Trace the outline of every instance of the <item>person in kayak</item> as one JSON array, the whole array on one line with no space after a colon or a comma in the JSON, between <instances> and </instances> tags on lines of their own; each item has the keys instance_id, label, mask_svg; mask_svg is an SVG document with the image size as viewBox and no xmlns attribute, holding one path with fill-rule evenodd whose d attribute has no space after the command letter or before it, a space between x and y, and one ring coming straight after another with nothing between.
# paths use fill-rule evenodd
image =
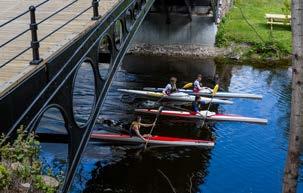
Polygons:
<instances>
[{"instance_id":1,"label":"person in kayak","mask_svg":"<svg viewBox=\"0 0 303 193\"><path fill-rule=\"evenodd\" d=\"M162 92L165 96L167 96L175 92L177 92L176 81L177 83L177 78L175 77L171 77L170 81L166 86Z\"/></svg>"},{"instance_id":2,"label":"person in kayak","mask_svg":"<svg viewBox=\"0 0 303 193\"><path fill-rule=\"evenodd\" d=\"M152 136L149 134L147 134L141 135L140 130L141 127L153 127L155 124L155 122L151 123L153 124L145 124L141 123L141 117L139 116L137 116L136 120L131 123L130 130L130 134L135 133L135 135L136 135L142 139L142 140L147 141L145 138L150 137Z\"/></svg>"},{"instance_id":3,"label":"person in kayak","mask_svg":"<svg viewBox=\"0 0 303 193\"><path fill-rule=\"evenodd\" d=\"M197 77L198 78L194 81L193 86L193 92L195 93L199 93L199 92L202 88L202 82L201 84L202 79L202 75L200 74L198 74Z\"/></svg>"},{"instance_id":4,"label":"person in kayak","mask_svg":"<svg viewBox=\"0 0 303 193\"><path fill-rule=\"evenodd\" d=\"M202 107L203 106L207 104L205 102L201 100L201 96L198 96L198 94L195 98L195 99L192 103L192 111L196 113L199 113L201 111Z\"/></svg>"}]
</instances>

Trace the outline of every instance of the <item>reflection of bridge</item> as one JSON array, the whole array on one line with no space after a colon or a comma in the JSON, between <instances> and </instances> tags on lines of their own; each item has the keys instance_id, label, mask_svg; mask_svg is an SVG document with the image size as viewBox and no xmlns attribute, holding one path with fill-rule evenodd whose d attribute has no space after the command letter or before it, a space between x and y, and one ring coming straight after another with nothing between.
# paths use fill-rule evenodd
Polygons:
<instances>
[{"instance_id":1,"label":"reflection of bridge","mask_svg":"<svg viewBox=\"0 0 303 193\"><path fill-rule=\"evenodd\" d=\"M65 122L65 126L69 135L69 165L63 192L67 192L83 150L88 140L89 136L114 75L121 62L134 35L155 0L104 0L100 3L96 0L91 1L77 0L72 0L64 2L57 0L33 0L21 2L14 0L0 1L2 8L0 15L0 108L1 131L8 137L15 137L16 129L23 125L29 131L35 130L45 112L52 108L59 109ZM86 118L79 120L78 111L82 103L75 102L75 93L78 84L84 74L80 72L83 66L88 66L93 76L91 94L93 102ZM107 64L108 68L107 74L98 72L100 64Z\"/></svg>"}]
</instances>

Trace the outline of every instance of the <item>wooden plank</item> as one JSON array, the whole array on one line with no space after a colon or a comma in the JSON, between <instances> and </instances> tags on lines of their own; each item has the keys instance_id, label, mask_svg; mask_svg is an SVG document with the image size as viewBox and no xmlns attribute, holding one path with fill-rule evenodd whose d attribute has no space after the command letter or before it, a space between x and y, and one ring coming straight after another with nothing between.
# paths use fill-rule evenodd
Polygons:
<instances>
[{"instance_id":1,"label":"wooden plank","mask_svg":"<svg viewBox=\"0 0 303 193\"><path fill-rule=\"evenodd\" d=\"M29 65L32 55L31 49L4 67L0 68L0 95L2 95L34 72L44 66L45 62L61 50L75 38L95 24L95 21L91 21L92 9L91 9L48 38L41 42L39 51L41 56L44 60L44 62L37 66ZM91 1L83 0L79 0L78 2L72 5L60 13L49 20L39 25L38 30L38 38L40 39L52 31L65 23L69 19L74 17L78 13L91 5ZM0 13L0 25L10 19L24 11L26 11L30 5L36 5L44 0L28 0L24 1L14 0L2 0L0 3L1 8ZM0 65L30 45L30 33L27 33L6 46L0 49ZM16 35L29 27L29 16L28 14L21 17L17 20L0 29L0 44L1 44L9 40ZM62 3L62 0L53 0L36 9L37 23L46 17L47 17L67 4L72 0ZM120 0L103 0L99 7L100 15L104 15L116 5Z\"/></svg>"},{"instance_id":2,"label":"wooden plank","mask_svg":"<svg viewBox=\"0 0 303 193\"><path fill-rule=\"evenodd\" d=\"M291 18L291 15L277 14L266 14L266 18L281 18L279 19Z\"/></svg>"}]
</instances>

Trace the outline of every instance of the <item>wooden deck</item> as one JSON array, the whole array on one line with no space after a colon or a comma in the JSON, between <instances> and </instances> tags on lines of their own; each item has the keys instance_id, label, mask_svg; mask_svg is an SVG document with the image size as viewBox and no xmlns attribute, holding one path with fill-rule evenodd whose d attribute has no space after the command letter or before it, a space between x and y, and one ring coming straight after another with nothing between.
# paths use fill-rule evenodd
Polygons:
<instances>
[{"instance_id":1,"label":"wooden deck","mask_svg":"<svg viewBox=\"0 0 303 193\"><path fill-rule=\"evenodd\" d=\"M40 43L40 57L45 60L39 65L30 65L29 63L32 59L32 51L31 49L8 64L0 69L0 96L4 95L9 90L22 80L39 68L44 67L44 62L51 58L53 54L73 39L77 37L79 34L95 24L91 19L93 12L92 8L86 12L51 36ZM49 33L59 27L82 11L90 6L92 2L91 0L79 0L77 2L45 22L38 26L38 39L42 38ZM17 15L27 10L30 5L36 5L42 2L42 0L0 0L0 25ZM20 52L30 46L31 36L30 32L27 33L0 49L0 65L7 61ZM29 12L27 14L0 29L0 45L9 40L16 35L29 28ZM36 17L38 22L71 2L71 0L52 0L39 7L36 11ZM99 6L99 11L100 15L104 15L116 5L120 0L101 0Z\"/></svg>"}]
</instances>

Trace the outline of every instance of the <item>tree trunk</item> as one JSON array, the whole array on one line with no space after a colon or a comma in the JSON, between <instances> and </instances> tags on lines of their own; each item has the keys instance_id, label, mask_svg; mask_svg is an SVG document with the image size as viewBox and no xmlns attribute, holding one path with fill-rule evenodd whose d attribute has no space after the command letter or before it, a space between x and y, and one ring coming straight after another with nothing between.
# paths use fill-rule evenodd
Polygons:
<instances>
[{"instance_id":1,"label":"tree trunk","mask_svg":"<svg viewBox=\"0 0 303 193\"><path fill-rule=\"evenodd\" d=\"M284 180L283 187L283 193L296 193L297 182L298 178L300 150L300 144L302 135L303 125L303 36L303 28L302 24L303 14L303 0L292 0L292 35L293 39L292 41L293 49L292 66L293 70L292 87L292 98L291 111L290 134L289 141L288 154L286 163Z\"/></svg>"}]
</instances>

